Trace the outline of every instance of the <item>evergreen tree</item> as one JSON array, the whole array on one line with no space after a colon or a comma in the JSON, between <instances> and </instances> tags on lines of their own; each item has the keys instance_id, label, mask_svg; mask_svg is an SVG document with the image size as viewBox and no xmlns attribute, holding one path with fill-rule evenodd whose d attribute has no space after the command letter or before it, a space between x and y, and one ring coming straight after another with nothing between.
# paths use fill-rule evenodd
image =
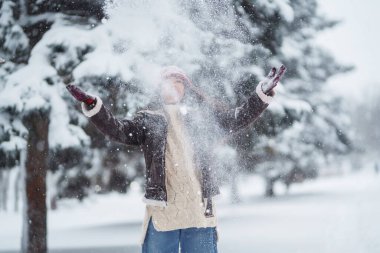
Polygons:
<instances>
[{"instance_id":1,"label":"evergreen tree","mask_svg":"<svg viewBox=\"0 0 380 253\"><path fill-rule=\"evenodd\" d=\"M252 45L262 45L267 51L268 57L267 64L284 63L288 68L283 84L277 95L276 102L271 105L269 109L256 126L252 140L244 141L246 155L252 159L245 160L245 165L251 167L263 174L268 180L267 195L273 195L273 182L280 179L288 185L317 175L319 169L334 161L332 157L348 153L353 148L350 141L351 135L350 122L343 101L336 95L331 94L323 88L331 76L349 71L352 67L342 65L336 62L332 56L315 44L313 40L316 34L337 24L336 20L330 20L319 13L317 1L292 0L286 1L260 1L243 0L235 2L235 9L240 16L239 25L243 27ZM268 68L267 65L260 65L261 68Z\"/></svg>"},{"instance_id":2,"label":"evergreen tree","mask_svg":"<svg viewBox=\"0 0 380 253\"><path fill-rule=\"evenodd\" d=\"M0 21L0 55L7 60L0 68L1 91L0 101L0 137L1 141L0 152L2 170L11 168L17 165L23 175L24 210L26 219L24 222L22 248L23 252L47 252L46 235L47 226L46 221L46 179L49 155L70 151L80 157L84 156L82 147L90 144L88 137L84 132L74 117L70 117L66 103L63 103L62 96L64 87L57 75L58 67L54 57L57 49L53 44L47 45L41 45L40 41L49 29L58 23L73 20L83 19L83 17L92 17L95 4L87 1L78 1L76 5L63 3L66 1L57 1L53 4L48 1L17 1L5 0L1 2ZM85 55L85 50L75 52L77 57ZM66 166L62 162L60 166ZM81 17L70 15L81 15Z\"/></svg>"}]
</instances>

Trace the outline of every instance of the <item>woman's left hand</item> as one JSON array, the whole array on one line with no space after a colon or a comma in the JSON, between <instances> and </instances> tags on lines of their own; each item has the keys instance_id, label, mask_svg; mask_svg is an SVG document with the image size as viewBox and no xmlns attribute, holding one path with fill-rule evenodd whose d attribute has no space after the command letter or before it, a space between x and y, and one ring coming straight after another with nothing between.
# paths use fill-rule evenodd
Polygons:
<instances>
[{"instance_id":1,"label":"woman's left hand","mask_svg":"<svg viewBox=\"0 0 380 253\"><path fill-rule=\"evenodd\" d=\"M259 85L261 85L262 90L265 94L273 96L274 95L274 91L273 89L278 83L283 76L286 71L286 67L283 65L282 64L279 70L276 75L276 69L277 68L273 67L268 75L264 80L259 83Z\"/></svg>"}]
</instances>

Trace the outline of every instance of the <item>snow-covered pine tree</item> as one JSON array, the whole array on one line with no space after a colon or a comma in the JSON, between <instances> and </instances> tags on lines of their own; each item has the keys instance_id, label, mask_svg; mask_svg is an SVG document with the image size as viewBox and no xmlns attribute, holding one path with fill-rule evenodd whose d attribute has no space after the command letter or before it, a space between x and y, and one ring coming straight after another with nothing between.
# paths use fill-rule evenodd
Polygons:
<instances>
[{"instance_id":1,"label":"snow-covered pine tree","mask_svg":"<svg viewBox=\"0 0 380 253\"><path fill-rule=\"evenodd\" d=\"M0 195L0 209L10 209L7 203L9 202L8 198L10 191L14 190L12 179L15 178L20 178L16 175L11 176L11 169L19 164L20 156L20 150L25 148L26 144L23 135L26 131L20 119L9 113L1 109L0 114L0 184L2 185ZM23 62L27 55L29 48L29 42L27 37L23 31L21 26L17 25L12 13L15 3L11 1L4 1L1 6L0 13L0 55L4 61L0 66L0 89L2 92L5 86L6 77L17 69L17 64L10 61L6 61L2 57L18 62ZM19 195L15 194L16 198Z\"/></svg>"},{"instance_id":2,"label":"snow-covered pine tree","mask_svg":"<svg viewBox=\"0 0 380 253\"><path fill-rule=\"evenodd\" d=\"M269 51L267 55L268 61L259 67L268 69L268 65L276 65L280 62L285 64L288 68L282 87L279 87L276 100L255 127L254 141L243 141L239 145L245 150L243 159L248 170L254 170L263 174L268 180L267 195L273 195L273 183L277 180L281 180L288 185L317 175L319 170L329 163L338 162L337 156L345 154L351 150L350 136L351 132L349 119L342 100L337 96L329 93L324 87L327 81L331 76L348 71L352 67L340 65L330 54L319 47L313 40L316 34L337 24L337 21L331 20L319 13L317 1L290 0L286 1L261 1L241 0L235 2L235 7L240 17L240 25L244 27L251 44L260 45ZM258 78L253 75L253 81ZM244 135L240 138L244 140Z\"/></svg>"},{"instance_id":3,"label":"snow-covered pine tree","mask_svg":"<svg viewBox=\"0 0 380 253\"><path fill-rule=\"evenodd\" d=\"M74 4L66 4L62 1L57 1L53 4L49 1L26 1L4 0L0 6L0 55L6 59L5 63L0 66L0 137L1 141L0 150L1 170L18 169L23 175L24 214L22 252L47 252L46 235L46 193L46 179L49 155L74 149L73 153L81 153L75 157L85 157L83 151L89 144L89 139L73 116L68 113L69 108L62 98L64 87L57 75L57 66L54 55L57 49L53 44L43 44L39 43L48 30L58 23L82 20L86 17L91 17L96 6L92 1L90 6L88 1L79 1ZM75 57L83 56L84 51L76 51ZM80 164L82 159L75 164Z\"/></svg>"},{"instance_id":4,"label":"snow-covered pine tree","mask_svg":"<svg viewBox=\"0 0 380 253\"><path fill-rule=\"evenodd\" d=\"M354 104L351 104L350 108L351 116L353 120L354 124L355 138L360 156L352 156L352 162L356 164L361 160L360 157L362 157L363 151L370 155L370 157L373 157L373 162L380 164L380 159L378 158L378 154L380 139L380 129L376 127L380 124L380 119L373 115L379 115L380 111L380 92L378 88L379 84L376 80L372 83L368 84L370 88L366 94L365 99L361 100ZM364 162L369 162L367 161L361 161Z\"/></svg>"}]
</instances>

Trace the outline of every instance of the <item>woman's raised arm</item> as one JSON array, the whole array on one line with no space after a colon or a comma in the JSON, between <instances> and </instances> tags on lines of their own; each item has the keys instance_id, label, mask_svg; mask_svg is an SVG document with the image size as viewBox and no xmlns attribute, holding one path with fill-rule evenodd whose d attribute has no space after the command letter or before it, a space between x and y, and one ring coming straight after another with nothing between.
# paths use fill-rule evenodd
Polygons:
<instances>
[{"instance_id":1,"label":"woman's raised arm","mask_svg":"<svg viewBox=\"0 0 380 253\"><path fill-rule=\"evenodd\" d=\"M220 111L216 113L218 120L225 129L232 133L238 130L247 126L256 120L268 106L272 100L275 93L273 89L277 84L284 74L286 70L285 66L282 65L280 69L276 75L276 68L272 68L268 76L256 86L255 93L245 102L240 106L236 108L230 109L226 111Z\"/></svg>"},{"instance_id":2,"label":"woman's raised arm","mask_svg":"<svg viewBox=\"0 0 380 253\"><path fill-rule=\"evenodd\" d=\"M85 116L89 117L91 122L105 135L115 141L129 145L133 145L140 146L144 141L145 136L144 119L144 115L141 113L137 113L135 117L131 120L127 119L122 120L115 118L108 108L104 106L102 101L99 97L90 95L83 91L79 88L72 84L65 85L67 89L74 98L81 102L82 110Z\"/></svg>"}]
</instances>

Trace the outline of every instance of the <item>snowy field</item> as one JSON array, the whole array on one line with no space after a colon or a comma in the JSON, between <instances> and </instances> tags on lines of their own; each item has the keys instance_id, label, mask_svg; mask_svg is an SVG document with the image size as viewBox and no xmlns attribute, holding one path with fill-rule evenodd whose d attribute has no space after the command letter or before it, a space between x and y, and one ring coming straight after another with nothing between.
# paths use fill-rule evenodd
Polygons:
<instances>
[{"instance_id":1,"label":"snowy field","mask_svg":"<svg viewBox=\"0 0 380 253\"><path fill-rule=\"evenodd\" d=\"M262 198L263 182L257 177L251 177L241 181L239 187L242 197L242 202L238 204L229 204L228 189L222 189L222 195L217 201L218 228L220 239L218 246L219 252L225 253L232 252L295 253L328 253L332 252L357 253L380 253L380 176L369 169L360 172L339 176L324 177L304 184L294 185L287 194L280 184L275 187L280 196L270 199ZM145 207L141 200L142 195L134 185L132 192L127 195L112 194L92 197L79 204L75 201L60 202L58 211L49 211L49 232L48 241L51 252L141 252L138 243L141 233L141 225ZM18 252L21 230L21 218L19 214L1 212L0 217L0 252Z\"/></svg>"}]
</instances>

